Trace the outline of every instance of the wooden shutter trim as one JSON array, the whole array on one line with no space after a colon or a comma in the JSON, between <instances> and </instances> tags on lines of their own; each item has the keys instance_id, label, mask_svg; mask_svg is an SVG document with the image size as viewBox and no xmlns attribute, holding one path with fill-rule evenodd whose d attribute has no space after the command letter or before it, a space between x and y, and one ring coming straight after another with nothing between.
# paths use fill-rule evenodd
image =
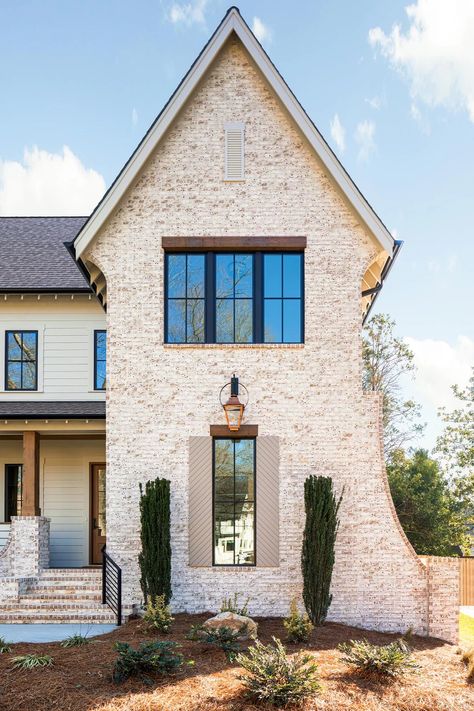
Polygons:
<instances>
[{"instance_id":1,"label":"wooden shutter trim","mask_svg":"<svg viewBox=\"0 0 474 711\"><path fill-rule=\"evenodd\" d=\"M190 437L189 443L188 507L189 566L204 567L212 566L212 508L213 504L212 495L212 437L206 436Z\"/></svg>"},{"instance_id":2,"label":"wooden shutter trim","mask_svg":"<svg viewBox=\"0 0 474 711\"><path fill-rule=\"evenodd\" d=\"M279 438L274 436L265 436L256 438L257 451L256 456L256 567L279 567L279 561Z\"/></svg>"}]
</instances>

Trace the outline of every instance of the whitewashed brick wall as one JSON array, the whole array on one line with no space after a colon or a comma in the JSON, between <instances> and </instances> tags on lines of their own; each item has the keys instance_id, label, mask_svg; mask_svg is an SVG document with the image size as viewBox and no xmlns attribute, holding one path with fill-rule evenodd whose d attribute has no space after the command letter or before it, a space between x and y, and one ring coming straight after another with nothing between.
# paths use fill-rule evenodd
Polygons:
<instances>
[{"instance_id":1,"label":"whitewashed brick wall","mask_svg":"<svg viewBox=\"0 0 474 711\"><path fill-rule=\"evenodd\" d=\"M379 397L361 391L361 336L360 295L362 275L376 253L375 245L323 172L317 160L236 40L229 43L93 246L88 256L104 271L108 286L108 357L109 379L107 421L108 550L124 569L124 598L128 608L141 599L137 561L139 546L139 483L160 475L171 479L172 503L173 601L174 610L217 610L224 596L234 591L251 592L251 614L285 615L292 596L301 592L300 557L303 520L303 482L309 474L331 475L339 492L345 487L334 574L331 619L376 629L427 632L427 573L406 541L393 510L382 459ZM309 243L305 255L305 346L184 347L163 345L163 256L160 237L175 235L306 235ZM234 371L251 392L245 422L259 425L261 435L279 435L281 460L280 567L272 569L189 569L187 518L188 437L209 434L209 425L224 422L217 394ZM224 183L224 124L229 121L245 121L245 182Z\"/></svg>"}]
</instances>

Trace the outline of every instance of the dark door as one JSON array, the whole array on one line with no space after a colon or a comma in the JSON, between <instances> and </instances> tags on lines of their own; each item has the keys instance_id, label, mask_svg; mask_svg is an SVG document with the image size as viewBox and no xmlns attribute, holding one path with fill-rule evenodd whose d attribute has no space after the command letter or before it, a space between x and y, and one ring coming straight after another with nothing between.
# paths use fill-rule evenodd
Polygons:
<instances>
[{"instance_id":1,"label":"dark door","mask_svg":"<svg viewBox=\"0 0 474 711\"><path fill-rule=\"evenodd\" d=\"M106 541L106 464L91 464L91 564L102 564L102 559L101 550Z\"/></svg>"}]
</instances>

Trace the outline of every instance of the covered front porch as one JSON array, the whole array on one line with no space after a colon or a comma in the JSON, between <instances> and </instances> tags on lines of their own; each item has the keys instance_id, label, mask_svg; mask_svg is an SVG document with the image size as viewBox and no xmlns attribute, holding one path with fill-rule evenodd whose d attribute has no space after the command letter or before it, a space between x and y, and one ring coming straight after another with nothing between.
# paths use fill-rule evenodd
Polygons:
<instances>
[{"instance_id":1,"label":"covered front porch","mask_svg":"<svg viewBox=\"0 0 474 711\"><path fill-rule=\"evenodd\" d=\"M0 434L0 557L9 540L14 517L44 517L50 520L49 568L80 568L101 563L101 549L106 540L105 496L106 492L105 419L2 420Z\"/></svg>"}]
</instances>

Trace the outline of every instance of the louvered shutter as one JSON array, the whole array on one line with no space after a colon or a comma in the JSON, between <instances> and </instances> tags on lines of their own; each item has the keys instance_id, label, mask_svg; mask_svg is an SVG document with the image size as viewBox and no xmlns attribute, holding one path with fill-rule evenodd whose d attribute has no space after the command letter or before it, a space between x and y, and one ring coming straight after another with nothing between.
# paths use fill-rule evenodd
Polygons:
<instances>
[{"instance_id":1,"label":"louvered shutter","mask_svg":"<svg viewBox=\"0 0 474 711\"><path fill-rule=\"evenodd\" d=\"M231 123L225 125L225 180L244 180L244 123Z\"/></svg>"},{"instance_id":2,"label":"louvered shutter","mask_svg":"<svg viewBox=\"0 0 474 711\"><path fill-rule=\"evenodd\" d=\"M279 566L279 438L272 436L265 436L256 438L256 527L256 561L257 567L274 567Z\"/></svg>"},{"instance_id":3,"label":"louvered shutter","mask_svg":"<svg viewBox=\"0 0 474 711\"><path fill-rule=\"evenodd\" d=\"M212 566L212 508L213 504L212 497L212 437L203 437L191 437L189 441L189 514L188 524L189 540L189 566Z\"/></svg>"}]
</instances>

